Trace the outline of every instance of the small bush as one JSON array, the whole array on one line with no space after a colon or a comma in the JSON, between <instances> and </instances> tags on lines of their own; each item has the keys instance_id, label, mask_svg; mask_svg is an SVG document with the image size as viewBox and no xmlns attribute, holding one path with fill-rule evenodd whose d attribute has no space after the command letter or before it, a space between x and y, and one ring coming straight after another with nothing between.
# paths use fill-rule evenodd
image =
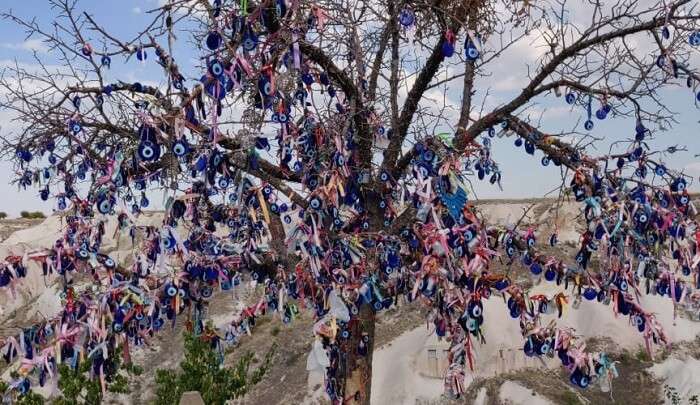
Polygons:
<instances>
[{"instance_id":1,"label":"small bush","mask_svg":"<svg viewBox=\"0 0 700 405\"><path fill-rule=\"evenodd\" d=\"M0 219L4 219L7 218L7 213L5 212L0 212Z\"/></svg>"},{"instance_id":2,"label":"small bush","mask_svg":"<svg viewBox=\"0 0 700 405\"><path fill-rule=\"evenodd\" d=\"M569 405L581 405L581 402L576 395L576 394L570 391L566 391L565 393L564 391L563 397L562 399L564 404Z\"/></svg>"},{"instance_id":3,"label":"small bush","mask_svg":"<svg viewBox=\"0 0 700 405\"><path fill-rule=\"evenodd\" d=\"M270 332L273 337L275 337L279 334L280 330L280 327L278 326L274 326Z\"/></svg>"},{"instance_id":4,"label":"small bush","mask_svg":"<svg viewBox=\"0 0 700 405\"><path fill-rule=\"evenodd\" d=\"M222 405L229 400L244 395L248 389L259 382L269 368L272 356L274 352L274 347L267 353L261 366L251 371L250 366L254 358L252 353L247 353L232 367L223 367L218 353L206 339L186 332L185 337L185 356L180 365L180 370L157 369L156 374L156 404L168 405L178 403L183 392L188 391L199 391L206 404Z\"/></svg>"},{"instance_id":5,"label":"small bush","mask_svg":"<svg viewBox=\"0 0 700 405\"><path fill-rule=\"evenodd\" d=\"M651 360L648 352L642 347L640 347L636 354L636 359L642 362L647 362Z\"/></svg>"},{"instance_id":6,"label":"small bush","mask_svg":"<svg viewBox=\"0 0 700 405\"><path fill-rule=\"evenodd\" d=\"M44 213L40 211L28 212L30 211L21 211L20 214L21 217L27 219L45 219L46 217Z\"/></svg>"}]
</instances>

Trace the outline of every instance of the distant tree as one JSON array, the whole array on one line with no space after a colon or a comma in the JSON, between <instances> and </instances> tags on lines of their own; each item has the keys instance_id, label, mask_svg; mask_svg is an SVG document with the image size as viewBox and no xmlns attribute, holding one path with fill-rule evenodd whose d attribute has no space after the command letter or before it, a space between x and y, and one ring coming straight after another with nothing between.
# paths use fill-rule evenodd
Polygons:
<instances>
[{"instance_id":1,"label":"distant tree","mask_svg":"<svg viewBox=\"0 0 700 405\"><path fill-rule=\"evenodd\" d=\"M686 149L654 134L670 128L676 117L659 94L667 88L696 86L700 78L690 59L700 42L698 7L694 1L441 0L197 1L167 0L147 13L152 19L146 27L125 40L70 0L49 0L57 15L48 28L8 12L3 15L52 51L36 57L37 71L17 63L0 75L0 108L11 113L19 129L2 134L4 155L13 160L18 186L36 186L42 200L54 199L71 224L42 260L63 271L101 272L96 282L130 280L133 292L97 293L89 302L112 302L98 309L99 319L113 319L118 327L98 339L116 334L138 341L137 320L125 317L124 299L133 309L148 301L152 313L172 319L242 273L266 282L266 298L255 310L279 310L285 322L294 318L294 299L313 308L318 318L312 365L326 372L326 391L334 403L370 403L376 312L389 307L400 293L431 307L429 322L451 348L444 386L457 397L483 335L482 301L495 296L507 303L510 314L523 330L525 355L556 354L578 387L613 374L614 363L602 354L586 352L575 334L544 317L567 302L567 295L614 304L615 312L628 315L650 343L668 341L652 312L641 308L636 293L644 289L677 298L699 273L689 260L695 253L693 210L686 188L691 178L668 167L669 155ZM578 200L587 223L573 258L545 250L559 239L522 226L499 227L472 204L471 182L483 179L496 187L505 174L491 145L510 137L529 155L542 154L540 162L561 177L560 197ZM140 235L135 266L115 272L113 261L98 257L106 216L117 217L121 229ZM556 98L584 123L550 133L534 106ZM609 118L628 119L630 136L620 135L610 151L600 152L595 122ZM149 205L147 190L166 196L162 227L141 227L131 219ZM523 83L505 100L491 98L489 76L503 66ZM531 297L517 275L523 272L564 286L554 297ZM140 63L153 75L128 81L113 68L112 63ZM503 60L510 49L531 49L534 42L539 52L534 62ZM176 391L180 375L160 373L162 397ZM208 355L183 364L201 371L216 369ZM263 273L252 270L271 252L278 265ZM668 251L679 266L666 267ZM70 327L83 325L66 315ZM517 172L528 182L531 170ZM231 371L220 371L216 385ZM567 135L578 135L580 140L571 144ZM155 319L144 328L156 332ZM222 391L235 394L237 385ZM689 102L698 97L688 89Z\"/></svg>"},{"instance_id":2,"label":"distant tree","mask_svg":"<svg viewBox=\"0 0 700 405\"><path fill-rule=\"evenodd\" d=\"M5 212L0 212L0 219L6 219L7 217L7 213Z\"/></svg>"}]
</instances>

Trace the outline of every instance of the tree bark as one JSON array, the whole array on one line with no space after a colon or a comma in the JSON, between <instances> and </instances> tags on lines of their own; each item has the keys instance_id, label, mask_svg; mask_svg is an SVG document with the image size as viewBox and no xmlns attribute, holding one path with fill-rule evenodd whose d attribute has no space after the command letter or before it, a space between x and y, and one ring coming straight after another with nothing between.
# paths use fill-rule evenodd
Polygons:
<instances>
[{"instance_id":1,"label":"tree bark","mask_svg":"<svg viewBox=\"0 0 700 405\"><path fill-rule=\"evenodd\" d=\"M350 331L351 335L346 344L342 348L346 359L344 368L345 372L344 379L342 386L344 386L344 404L352 404L369 405L371 397L372 367L372 363L375 333L375 314L370 304L362 305L356 318L351 320ZM358 353L358 348L365 333L369 338L367 345L367 354L363 356Z\"/></svg>"}]
</instances>

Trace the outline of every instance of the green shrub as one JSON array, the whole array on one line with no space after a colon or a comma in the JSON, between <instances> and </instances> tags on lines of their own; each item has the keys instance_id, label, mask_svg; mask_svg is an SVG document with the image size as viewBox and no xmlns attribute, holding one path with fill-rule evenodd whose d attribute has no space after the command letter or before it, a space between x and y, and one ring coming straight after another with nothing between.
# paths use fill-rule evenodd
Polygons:
<instances>
[{"instance_id":1,"label":"green shrub","mask_svg":"<svg viewBox=\"0 0 700 405\"><path fill-rule=\"evenodd\" d=\"M102 392L99 378L90 375L92 363L87 359L80 363L77 369L73 369L65 364L60 364L58 368L59 372L58 387L61 391L61 396L53 401L52 404L61 405L87 404L92 405L99 405L102 401ZM108 345L109 355L104 367L107 390L114 393L129 393L128 375L139 375L142 371L140 367L129 364L123 365L121 361L121 348L113 348Z\"/></svg>"},{"instance_id":2,"label":"green shrub","mask_svg":"<svg viewBox=\"0 0 700 405\"><path fill-rule=\"evenodd\" d=\"M7 213L5 212L0 212L0 219L4 219L7 218Z\"/></svg>"},{"instance_id":3,"label":"green shrub","mask_svg":"<svg viewBox=\"0 0 700 405\"><path fill-rule=\"evenodd\" d=\"M248 353L241 358L234 367L225 367L221 365L219 355L211 346L210 342L186 332L185 337L185 356L179 366L180 370L157 369L156 374L156 404L161 405L178 404L183 392L198 391L206 404L224 405L228 400L244 395L251 387L259 382L267 371L274 351L274 347L267 353L262 365L253 371L249 371L253 358L253 353Z\"/></svg>"},{"instance_id":4,"label":"green shrub","mask_svg":"<svg viewBox=\"0 0 700 405\"><path fill-rule=\"evenodd\" d=\"M15 392L8 394L7 399L10 399L9 403L19 405L42 405L46 402L42 396L30 390L26 395L21 396ZM0 381L0 392L6 393L9 387L7 383L3 381Z\"/></svg>"},{"instance_id":5,"label":"green shrub","mask_svg":"<svg viewBox=\"0 0 700 405\"><path fill-rule=\"evenodd\" d=\"M21 211L20 214L21 217L27 219L42 219L46 218L45 214L43 212L39 211L30 212L28 211Z\"/></svg>"}]
</instances>

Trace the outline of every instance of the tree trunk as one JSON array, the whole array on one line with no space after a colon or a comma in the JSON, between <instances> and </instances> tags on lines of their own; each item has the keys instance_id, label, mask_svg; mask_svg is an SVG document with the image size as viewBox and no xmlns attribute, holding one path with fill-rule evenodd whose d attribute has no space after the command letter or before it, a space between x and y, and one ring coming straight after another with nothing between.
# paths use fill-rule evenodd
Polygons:
<instances>
[{"instance_id":1,"label":"tree trunk","mask_svg":"<svg viewBox=\"0 0 700 405\"><path fill-rule=\"evenodd\" d=\"M344 352L346 360L344 369L345 373L344 384L339 381L339 385L344 386L344 404L354 404L369 405L371 396L372 369L372 365L375 331L375 314L370 304L363 304L360 309L356 319L351 320L350 331L351 335L346 344L342 348ZM358 353L358 348L365 333L368 338L366 355L362 355Z\"/></svg>"}]
</instances>

